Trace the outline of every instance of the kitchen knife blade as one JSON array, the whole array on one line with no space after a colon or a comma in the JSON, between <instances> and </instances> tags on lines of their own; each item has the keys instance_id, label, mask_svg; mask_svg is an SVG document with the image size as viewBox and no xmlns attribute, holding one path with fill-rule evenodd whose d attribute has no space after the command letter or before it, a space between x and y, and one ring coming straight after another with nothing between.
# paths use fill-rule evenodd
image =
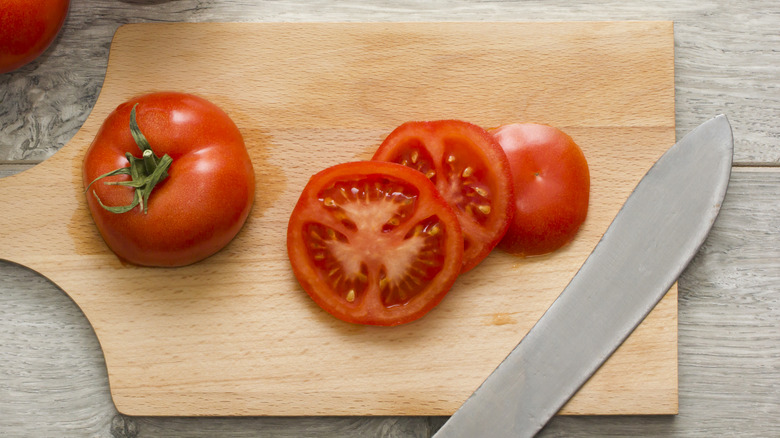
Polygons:
<instances>
[{"instance_id":1,"label":"kitchen knife blade","mask_svg":"<svg viewBox=\"0 0 780 438\"><path fill-rule=\"evenodd\" d=\"M531 437L539 431L615 351L669 290L704 241L718 213L727 188L732 163L733 141L730 124L723 114L702 124L669 149L650 169L631 194L591 254L565 289L520 343L438 431L434 438Z\"/></svg>"}]
</instances>

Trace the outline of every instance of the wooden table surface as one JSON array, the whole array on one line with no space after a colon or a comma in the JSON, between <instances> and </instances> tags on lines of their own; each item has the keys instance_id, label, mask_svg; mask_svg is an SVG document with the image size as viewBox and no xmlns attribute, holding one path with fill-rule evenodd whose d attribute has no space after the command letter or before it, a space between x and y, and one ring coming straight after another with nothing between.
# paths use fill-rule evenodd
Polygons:
<instances>
[{"instance_id":1,"label":"wooden table surface","mask_svg":"<svg viewBox=\"0 0 780 438\"><path fill-rule=\"evenodd\" d=\"M727 196L709 238L679 280L679 414L675 416L635 417L555 417L540 436L780 436L780 157L780 4L776 1L611 1L571 3L566 1L496 2L442 1L420 2L389 0L368 2L221 0L72 0L70 13L58 40L42 57L19 70L0 76L0 178L29 168L52 155L76 133L92 109L103 82L112 35L122 23L162 21L301 22L314 21L544 21L589 20L674 20L677 138L715 114L727 113L733 127L735 142L734 167ZM132 417L118 414L110 398L104 358L92 328L72 300L45 278L23 267L0 260L0 436L105 437L429 437L447 419L442 417L288 417L204 418Z\"/></svg>"}]
</instances>

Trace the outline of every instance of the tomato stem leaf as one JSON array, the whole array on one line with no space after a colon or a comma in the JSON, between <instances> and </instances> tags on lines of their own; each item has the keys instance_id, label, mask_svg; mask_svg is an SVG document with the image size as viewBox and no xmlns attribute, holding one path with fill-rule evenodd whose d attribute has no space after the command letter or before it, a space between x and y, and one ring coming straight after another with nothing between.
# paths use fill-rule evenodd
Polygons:
<instances>
[{"instance_id":1,"label":"tomato stem leaf","mask_svg":"<svg viewBox=\"0 0 780 438\"><path fill-rule=\"evenodd\" d=\"M136 108L138 104L136 103L133 107L131 111L130 122L130 128L131 134L142 153L148 150L151 150L151 146L141 131L137 123L136 116Z\"/></svg>"},{"instance_id":2,"label":"tomato stem leaf","mask_svg":"<svg viewBox=\"0 0 780 438\"><path fill-rule=\"evenodd\" d=\"M85 193L97 181L104 178L117 175L129 175L131 179L122 181L108 181L103 183L107 185L129 187L134 189L133 201L129 204L124 206L106 206L93 189L93 194L102 208L110 212L119 214L129 212L139 205L144 214L148 214L148 201L152 191L159 182L168 177L167 171L173 160L167 153L162 157L158 157L153 151L150 144L141 131L136 121L136 103L131 110L130 119L130 131L137 145L142 152L142 157L138 158L128 152L124 154L130 165L106 173L96 178L85 187Z\"/></svg>"}]
</instances>

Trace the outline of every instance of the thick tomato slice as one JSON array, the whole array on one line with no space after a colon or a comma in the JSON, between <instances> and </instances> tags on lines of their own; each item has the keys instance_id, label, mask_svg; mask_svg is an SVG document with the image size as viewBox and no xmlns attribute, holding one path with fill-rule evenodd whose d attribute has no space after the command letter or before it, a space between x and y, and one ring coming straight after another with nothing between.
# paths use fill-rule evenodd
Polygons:
<instances>
[{"instance_id":1,"label":"thick tomato slice","mask_svg":"<svg viewBox=\"0 0 780 438\"><path fill-rule=\"evenodd\" d=\"M304 189L290 217L287 239L288 252L294 274L303 288L317 304L337 318L353 323L390 326L413 321L423 316L442 300L459 274L463 249L462 234L455 214L428 179L418 172L394 163L370 162L353 162L336 165L313 176Z\"/></svg>"},{"instance_id":2,"label":"thick tomato slice","mask_svg":"<svg viewBox=\"0 0 780 438\"><path fill-rule=\"evenodd\" d=\"M486 257L504 235L511 219L513 192L512 179L507 158L497 141L486 131L480 127L467 122L455 120L443 120L428 122L407 122L395 129L384 141L373 156L374 160L395 162L416 169L428 177L454 209L458 217L464 237L464 252L462 273L472 269Z\"/></svg>"},{"instance_id":3,"label":"thick tomato slice","mask_svg":"<svg viewBox=\"0 0 780 438\"><path fill-rule=\"evenodd\" d=\"M556 250L572 240L587 216L589 200L590 181L588 165L584 154L571 137L555 127L530 123L505 125L492 132L507 154L513 175L516 198L513 203L515 210L511 224L499 246L508 252L523 256L542 255Z\"/></svg>"}]
</instances>

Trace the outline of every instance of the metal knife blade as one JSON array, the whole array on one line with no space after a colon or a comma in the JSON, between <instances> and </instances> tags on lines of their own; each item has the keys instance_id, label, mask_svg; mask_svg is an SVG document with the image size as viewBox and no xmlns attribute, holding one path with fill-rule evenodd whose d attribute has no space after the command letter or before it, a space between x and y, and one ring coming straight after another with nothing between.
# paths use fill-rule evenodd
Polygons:
<instances>
[{"instance_id":1,"label":"metal knife blade","mask_svg":"<svg viewBox=\"0 0 780 438\"><path fill-rule=\"evenodd\" d=\"M434 438L527 437L535 435L577 391L624 341L668 291L704 241L718 213L727 188L732 163L733 141L730 124L723 114L702 124L669 149L653 166L638 184L582 267L548 310L511 353L438 431Z\"/></svg>"}]
</instances>

